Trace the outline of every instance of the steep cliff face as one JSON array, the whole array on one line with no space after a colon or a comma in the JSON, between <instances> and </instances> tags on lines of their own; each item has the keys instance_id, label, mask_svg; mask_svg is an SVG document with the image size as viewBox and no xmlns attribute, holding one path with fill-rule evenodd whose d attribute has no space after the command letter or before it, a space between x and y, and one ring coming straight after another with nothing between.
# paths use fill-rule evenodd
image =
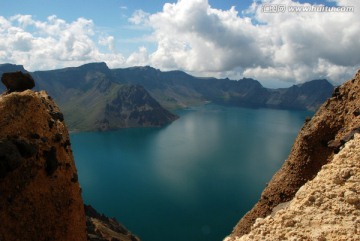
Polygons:
<instances>
[{"instance_id":1,"label":"steep cliff face","mask_svg":"<svg viewBox=\"0 0 360 241\"><path fill-rule=\"evenodd\" d=\"M115 240L124 241L140 241L115 220L98 214L93 208L90 213L88 205L84 208L77 172L72 153L68 131L64 123L64 117L51 97L44 91L39 92L27 91L0 95L0 221L0 241L47 241L51 240L56 241L111 241Z\"/></svg>"},{"instance_id":2,"label":"steep cliff face","mask_svg":"<svg viewBox=\"0 0 360 241\"><path fill-rule=\"evenodd\" d=\"M45 92L35 92L28 90L23 92L16 92L0 97L0 218L1 222L0 229L0 240L10 241L15 240L29 241L56 240L66 240L83 241L87 240L85 215L82 198L77 176L77 172L72 155L68 132L63 121L63 116L54 102Z\"/></svg>"},{"instance_id":3,"label":"steep cliff face","mask_svg":"<svg viewBox=\"0 0 360 241\"><path fill-rule=\"evenodd\" d=\"M260 199L253 209L244 216L236 226L228 240L233 240L236 238L248 233L257 218L263 218L271 214L274 208L280 204L292 200L299 189L308 181L313 179L318 173L322 166L332 161L335 154L339 152L344 144L352 138L356 132L360 131L360 70L354 78L335 89L332 97L323 104L313 118L305 123L298 136L293 146L289 156L279 171L276 173L263 192Z\"/></svg>"}]
</instances>

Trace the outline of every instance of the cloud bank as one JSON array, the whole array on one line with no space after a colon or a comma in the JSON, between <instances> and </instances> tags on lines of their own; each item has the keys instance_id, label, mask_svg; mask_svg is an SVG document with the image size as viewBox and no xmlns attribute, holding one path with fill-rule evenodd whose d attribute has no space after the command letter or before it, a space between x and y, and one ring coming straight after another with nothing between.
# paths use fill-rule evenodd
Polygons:
<instances>
[{"instance_id":1,"label":"cloud bank","mask_svg":"<svg viewBox=\"0 0 360 241\"><path fill-rule=\"evenodd\" d=\"M157 50L149 56L152 64L161 68L179 68L193 72L237 74L262 80L272 80L276 79L301 82L316 78L327 78L336 81L342 81L353 75L355 70L360 66L360 39L357 35L360 31L360 1L336 1L339 6L353 6L356 12L303 12L289 12L288 7L293 6L302 7L313 6L309 4L300 4L291 0L279 1L264 1L260 4L255 3L246 11L239 15L235 8L225 11L212 8L206 0L181 0L174 4L166 4L162 12L151 15L148 23L154 30L154 34L157 44ZM274 6L282 5L286 7L286 11L277 13L263 12L266 4Z\"/></svg>"},{"instance_id":2,"label":"cloud bank","mask_svg":"<svg viewBox=\"0 0 360 241\"><path fill-rule=\"evenodd\" d=\"M352 0L336 0L336 6L353 6L354 12L326 12L301 10L296 12L289 11L288 7L309 7L317 5L302 4L289 0L265 0L259 4L254 3L245 11L240 13L233 7L228 10L221 10L211 7L208 0L179 0L175 3L166 3L161 12L151 14L138 9L129 20L130 24L152 30L146 41L150 38L155 45L155 50L151 51L142 46L136 51L128 56L124 56L116 50L116 39L98 31L92 20L80 18L70 23L55 16L51 16L45 21L38 21L28 15L18 15L7 19L0 16L0 63L8 62L22 64L29 70L49 69L70 66L75 66L85 63L104 60L110 67L123 67L137 65L150 65L164 70L179 69L201 76L212 76L238 78L245 76L265 81L278 80L293 82L301 82L319 78L326 78L338 83L350 78L360 66L360 1ZM280 4L286 7L285 11L274 13L264 11L264 6L277 6Z\"/></svg>"}]
</instances>

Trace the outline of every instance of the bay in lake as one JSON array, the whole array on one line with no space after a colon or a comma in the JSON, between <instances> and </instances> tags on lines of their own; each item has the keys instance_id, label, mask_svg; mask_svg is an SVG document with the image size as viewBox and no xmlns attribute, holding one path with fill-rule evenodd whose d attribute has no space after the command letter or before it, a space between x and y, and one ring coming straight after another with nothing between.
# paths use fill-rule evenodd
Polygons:
<instances>
[{"instance_id":1,"label":"bay in lake","mask_svg":"<svg viewBox=\"0 0 360 241\"><path fill-rule=\"evenodd\" d=\"M72 146L85 202L92 205L99 211L111 217L115 217L144 241L219 241L229 234L236 223L258 200L262 190L287 157L297 134L309 112L265 109L249 109L218 106L211 104L176 112L181 118L164 128L138 128L107 132L71 133Z\"/></svg>"}]
</instances>

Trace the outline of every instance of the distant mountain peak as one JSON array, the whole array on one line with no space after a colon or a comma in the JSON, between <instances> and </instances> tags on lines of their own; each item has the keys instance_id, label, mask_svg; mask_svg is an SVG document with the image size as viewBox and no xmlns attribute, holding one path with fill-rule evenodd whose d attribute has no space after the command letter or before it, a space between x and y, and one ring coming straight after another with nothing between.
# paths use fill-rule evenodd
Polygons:
<instances>
[{"instance_id":1,"label":"distant mountain peak","mask_svg":"<svg viewBox=\"0 0 360 241\"><path fill-rule=\"evenodd\" d=\"M4 63L6 64L0 64L0 74L4 73L5 72L15 72L17 71L28 72L24 67L23 65L19 65L8 63Z\"/></svg>"},{"instance_id":2,"label":"distant mountain peak","mask_svg":"<svg viewBox=\"0 0 360 241\"><path fill-rule=\"evenodd\" d=\"M239 80L239 81L243 82L242 83L255 84L259 87L263 87L261 83L259 81L252 78L245 78L245 77Z\"/></svg>"},{"instance_id":3,"label":"distant mountain peak","mask_svg":"<svg viewBox=\"0 0 360 241\"><path fill-rule=\"evenodd\" d=\"M312 85L329 85L333 86L332 85L327 79L313 79L315 80L311 80L307 82L300 84L297 86Z\"/></svg>"},{"instance_id":4,"label":"distant mountain peak","mask_svg":"<svg viewBox=\"0 0 360 241\"><path fill-rule=\"evenodd\" d=\"M126 69L134 71L149 72L161 72L160 70L155 68L148 65L144 66L135 66L127 68Z\"/></svg>"},{"instance_id":5,"label":"distant mountain peak","mask_svg":"<svg viewBox=\"0 0 360 241\"><path fill-rule=\"evenodd\" d=\"M86 69L105 70L109 70L109 68L105 62L94 62L96 63L91 63L85 64L79 67L81 69Z\"/></svg>"}]
</instances>

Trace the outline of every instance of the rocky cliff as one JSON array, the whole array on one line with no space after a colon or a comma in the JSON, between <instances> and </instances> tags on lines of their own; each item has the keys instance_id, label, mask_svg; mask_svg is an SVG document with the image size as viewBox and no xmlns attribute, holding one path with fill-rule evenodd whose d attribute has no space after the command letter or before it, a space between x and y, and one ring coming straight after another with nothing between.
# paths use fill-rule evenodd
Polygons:
<instances>
[{"instance_id":1,"label":"rocky cliff","mask_svg":"<svg viewBox=\"0 0 360 241\"><path fill-rule=\"evenodd\" d=\"M0 205L0 240L10 241L15 240L38 240L66 240L83 241L87 240L85 215L77 173L71 150L68 132L64 124L63 116L55 104L45 92L35 92L29 90L22 92L14 92L0 97Z\"/></svg>"},{"instance_id":2,"label":"rocky cliff","mask_svg":"<svg viewBox=\"0 0 360 241\"><path fill-rule=\"evenodd\" d=\"M259 201L240 221L226 240L279 240L283 239L306 240L359 240L360 221L359 216L360 205L359 201L360 191L359 162L359 137L355 134L360 132L360 70L355 77L334 90L333 96L323 104L313 118L305 123L298 135L288 158L280 169L274 176L263 192ZM354 138L356 138L344 147L345 143Z\"/></svg>"},{"instance_id":3,"label":"rocky cliff","mask_svg":"<svg viewBox=\"0 0 360 241\"><path fill-rule=\"evenodd\" d=\"M77 172L72 153L68 131L64 123L64 117L51 97L45 91L37 92L27 90L23 92L16 92L0 95L0 218L1 222L0 229L0 241L47 241L51 240L58 241L114 240L127 241L135 241L139 240L128 231L114 219L109 219L101 215L86 217Z\"/></svg>"}]
</instances>

